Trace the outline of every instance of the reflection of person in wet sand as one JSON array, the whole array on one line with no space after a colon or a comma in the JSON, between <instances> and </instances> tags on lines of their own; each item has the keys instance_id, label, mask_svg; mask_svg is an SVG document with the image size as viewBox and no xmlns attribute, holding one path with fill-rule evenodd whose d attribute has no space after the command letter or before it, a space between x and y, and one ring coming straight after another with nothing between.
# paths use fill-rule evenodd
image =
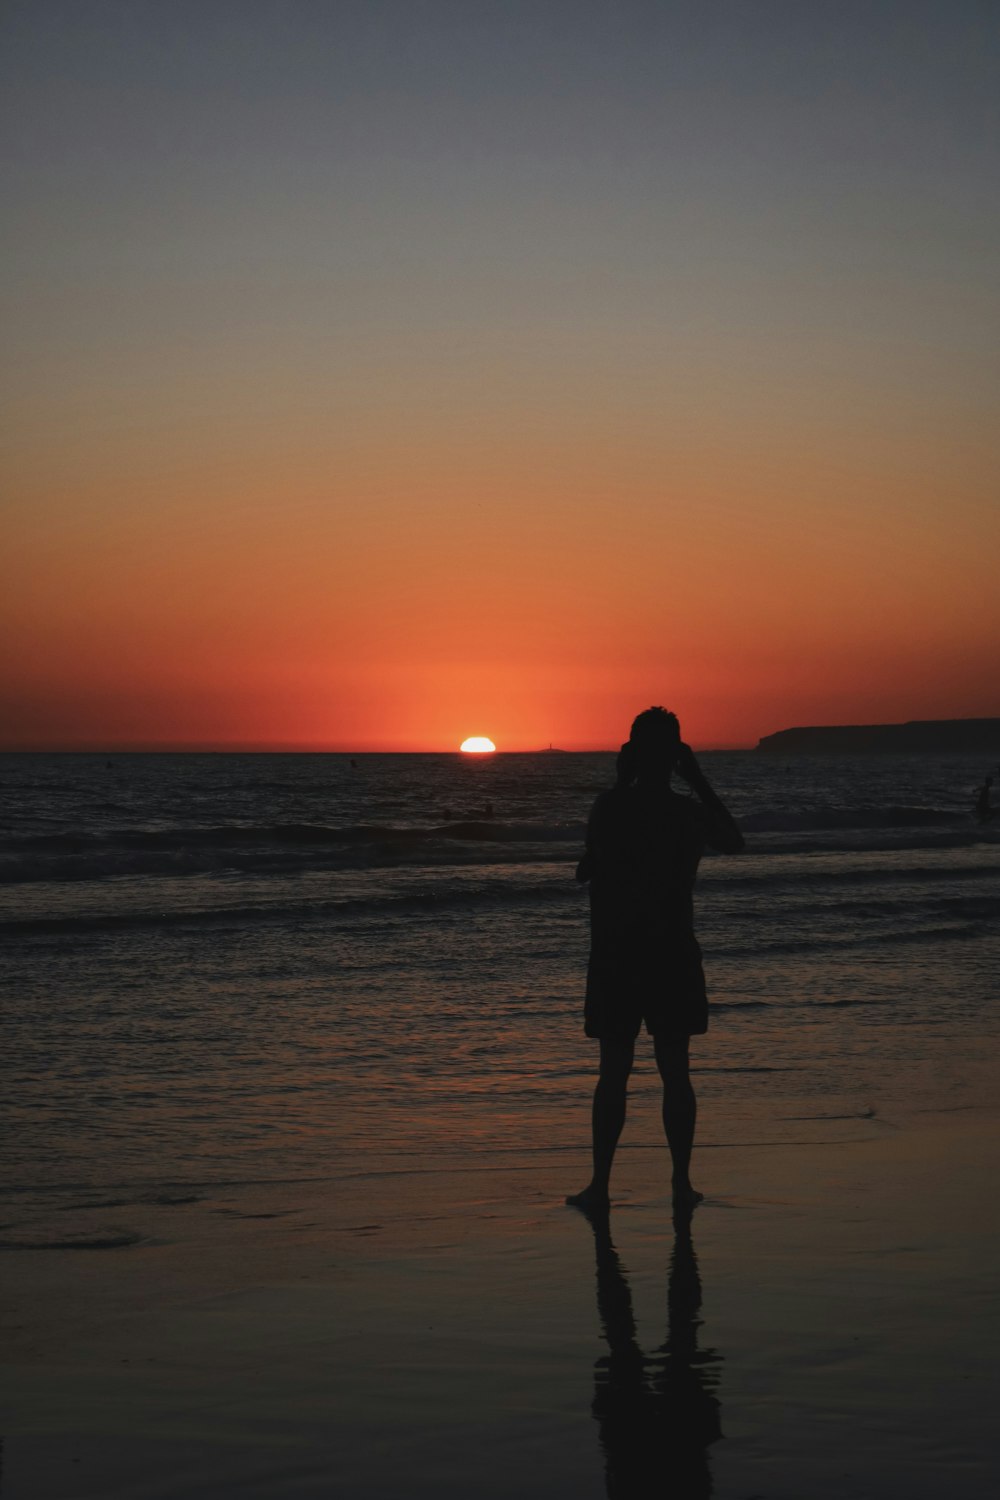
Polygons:
<instances>
[{"instance_id":1,"label":"reflection of person in wet sand","mask_svg":"<svg viewBox=\"0 0 1000 1500\"><path fill-rule=\"evenodd\" d=\"M714 1351L697 1349L701 1287L690 1231L690 1207L675 1216L676 1237L668 1278L666 1339L654 1355L647 1357L639 1347L630 1290L611 1237L607 1215L590 1214L595 1240L598 1311L610 1354L596 1362L593 1413L600 1425L608 1496L629 1500L675 1495L686 1500L707 1500L713 1490L706 1449L721 1436L719 1403L714 1393L721 1356Z\"/></svg>"},{"instance_id":2,"label":"reflection of person in wet sand","mask_svg":"<svg viewBox=\"0 0 1000 1500\"><path fill-rule=\"evenodd\" d=\"M598 796L589 819L585 853L576 878L590 882L591 948L586 990L585 1033L600 1040L600 1070L592 1107L593 1177L587 1188L566 1201L587 1210L607 1204L612 1161L625 1118L627 1085L634 1057L634 1042L643 1020L653 1037L656 1061L664 1084L663 1121L673 1165L673 1190L675 1203L698 1201L688 1175L697 1110L689 1074L688 1039L707 1030L707 1001L700 949L693 930L693 884L705 845L730 854L743 848L742 835L681 738L677 717L658 707L639 714L619 755L617 786ZM674 770L689 786L695 797L679 796L669 785Z\"/></svg>"}]
</instances>

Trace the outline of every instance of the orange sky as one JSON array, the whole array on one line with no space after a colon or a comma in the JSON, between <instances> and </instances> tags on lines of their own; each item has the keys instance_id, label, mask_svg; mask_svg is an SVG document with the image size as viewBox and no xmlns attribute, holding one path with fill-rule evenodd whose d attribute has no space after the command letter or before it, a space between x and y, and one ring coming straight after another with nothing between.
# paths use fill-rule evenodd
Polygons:
<instances>
[{"instance_id":1,"label":"orange sky","mask_svg":"<svg viewBox=\"0 0 1000 1500\"><path fill-rule=\"evenodd\" d=\"M354 37L322 38L355 45L365 83L323 93L314 9L291 5L239 33L258 65L249 82L228 76L226 27L200 36L197 9L178 6L171 52L135 40L35 32L26 11L12 37L14 251L4 290L14 329L9 349L0 747L229 746L445 750L480 732L505 749L614 746L639 707L666 703L695 745L744 745L787 724L1000 714L994 277L981 204L988 164L970 149L979 81L975 37L956 24L936 104L902 58L893 121L872 75L842 97L821 88L824 56L801 39L818 85L804 109L758 36L763 71L740 73L742 37L687 33L688 60L708 92L679 103L629 42L605 105L606 150L591 133L586 84L605 39L583 36L552 89L516 51L483 102ZM474 36L459 52L484 79L492 64ZM114 47L139 51L126 89ZM667 35L656 42L665 75L674 55ZM518 141L524 109L534 116L531 140Z\"/></svg>"}]
</instances>

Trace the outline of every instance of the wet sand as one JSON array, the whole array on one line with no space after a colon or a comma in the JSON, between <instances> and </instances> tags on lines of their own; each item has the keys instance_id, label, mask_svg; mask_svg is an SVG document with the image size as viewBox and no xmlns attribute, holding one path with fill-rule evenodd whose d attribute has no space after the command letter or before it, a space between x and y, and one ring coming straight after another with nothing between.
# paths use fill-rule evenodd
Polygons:
<instances>
[{"instance_id":1,"label":"wet sand","mask_svg":"<svg viewBox=\"0 0 1000 1500\"><path fill-rule=\"evenodd\" d=\"M944 1494L987 1500L1000 1486L1000 1439L996 1436L1000 1223L995 1185L1000 1156L996 1116L975 1110L856 1122L856 1137L819 1144L702 1148L695 1180L709 1195L677 1239L660 1186L667 1169L662 1150L623 1149L609 1236L561 1202L587 1175L583 1153L500 1158L494 1171L385 1171L334 1184L322 1179L217 1188L190 1202L131 1202L94 1209L71 1232L109 1247L4 1251L3 1500L82 1500L86 1497L256 1497L605 1496L609 1472L620 1493L779 1500L937 1500ZM639 1459L661 1476L645 1488ZM54 1237L53 1225L38 1224L35 1242Z\"/></svg>"}]
</instances>

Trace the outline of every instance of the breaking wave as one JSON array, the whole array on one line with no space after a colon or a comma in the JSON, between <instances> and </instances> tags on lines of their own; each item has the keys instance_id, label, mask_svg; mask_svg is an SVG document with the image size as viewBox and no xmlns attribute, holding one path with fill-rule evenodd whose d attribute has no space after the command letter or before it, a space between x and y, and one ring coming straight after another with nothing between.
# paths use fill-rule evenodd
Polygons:
<instances>
[{"instance_id":1,"label":"breaking wave","mask_svg":"<svg viewBox=\"0 0 1000 1500\"><path fill-rule=\"evenodd\" d=\"M341 827L298 822L154 828L121 828L99 834L71 831L8 839L0 843L0 884L102 880L122 876L177 876L235 871L267 873L405 864L516 864L556 858L573 860L584 839L584 823L503 822L485 818L449 821L426 826L352 824ZM780 853L783 847L801 853L880 848L960 847L994 839L964 814L931 809L891 805L883 808L858 807L836 811L752 813L740 819L752 854L756 839L761 852Z\"/></svg>"}]
</instances>

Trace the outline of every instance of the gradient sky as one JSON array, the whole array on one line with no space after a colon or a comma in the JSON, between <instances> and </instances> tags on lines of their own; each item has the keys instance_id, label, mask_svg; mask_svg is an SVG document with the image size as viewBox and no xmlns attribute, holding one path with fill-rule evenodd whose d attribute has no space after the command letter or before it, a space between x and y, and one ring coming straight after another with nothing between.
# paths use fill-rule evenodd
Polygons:
<instances>
[{"instance_id":1,"label":"gradient sky","mask_svg":"<svg viewBox=\"0 0 1000 1500\"><path fill-rule=\"evenodd\" d=\"M157 0L7 0L2 13L4 508L0 746L161 745L440 750L482 733L504 748L614 746L649 702L674 708L695 745L743 745L785 725L1000 714L1000 542L997 445L1000 228L1000 12L993 0L658 0Z\"/></svg>"}]
</instances>

